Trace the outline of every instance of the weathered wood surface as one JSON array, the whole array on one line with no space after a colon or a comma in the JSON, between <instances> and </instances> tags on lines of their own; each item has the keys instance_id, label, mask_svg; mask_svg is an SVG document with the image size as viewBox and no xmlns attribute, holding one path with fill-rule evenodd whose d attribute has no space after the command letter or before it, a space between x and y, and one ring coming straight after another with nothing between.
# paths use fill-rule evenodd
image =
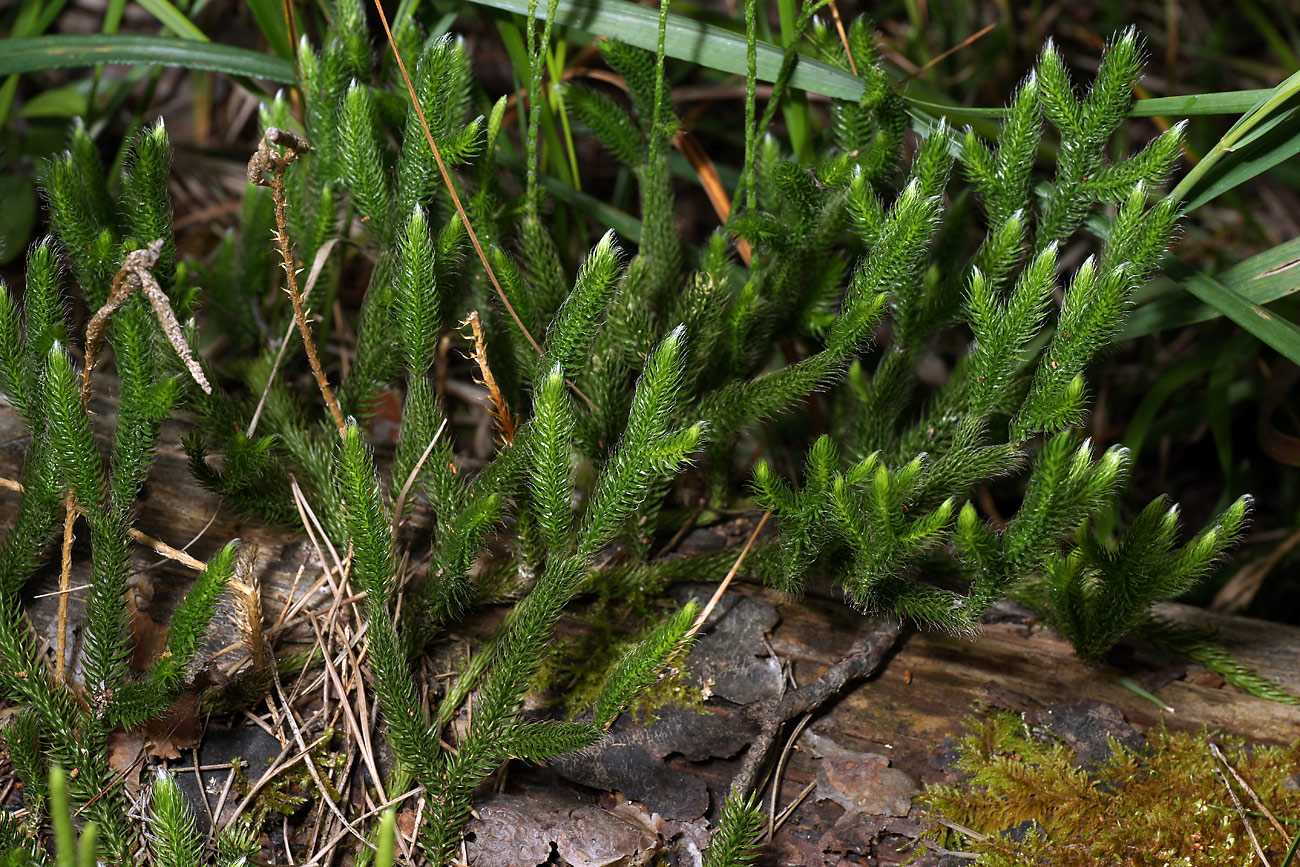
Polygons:
<instances>
[{"instance_id":1,"label":"weathered wood surface","mask_svg":"<svg viewBox=\"0 0 1300 867\"><path fill-rule=\"evenodd\" d=\"M819 773L816 761L830 748L884 756L915 782L942 778L944 739L957 732L973 705L1069 707L1088 699L1114 707L1131 723L1143 728L1159 721L1161 709L1118 683L1123 675L1145 684L1175 712L1163 714L1169 726L1192 729L1208 726L1263 742L1287 743L1300 739L1300 712L1295 708L1248 697L1196 668L1136 656L1122 669L1082 665L1066 642L1022 613L1008 609L989 619L975 640L936 632L911 633L880 675L853 688L809 727L816 742L801 741L783 778L781 803L791 800ZM711 700L712 715L661 719L660 734L643 737L621 722L614 744L577 765L558 765L561 777L599 789L618 790L668 816L663 806L627 790L626 782L647 771L633 761L622 772L593 769L592 761L614 761L609 750L641 748L668 773L658 798L681 805L679 819L686 824L715 809L747 736L738 708L748 691L779 688L784 663L796 683L805 683L833 663L871 624L834 599L787 600L761 587L743 585L722 609L734 608L743 594L753 616L733 634L723 628L704 642L697 676L723 681L742 673L731 700ZM232 537L257 544L267 617L273 622L292 593L295 600L322 575L320 563L306 539L241 517L193 484L178 442L186 421L167 421L158 460L139 506L137 528L177 548L197 537L188 551L204 560ZM1178 620L1213 623L1222 630L1224 645L1240 659L1294 692L1300 692L1300 629L1169 605L1161 613ZM135 549L139 609L164 623L193 574L145 548ZM817 863L809 852L830 845L812 833L827 832L843 809L813 798L779 836L772 863ZM27 442L19 420L9 408L0 408L0 476L20 480ZM30 614L37 635L54 643L55 598L34 598L58 588L54 562L32 583ZM706 548L744 537L744 519L737 525L693 531L682 547ZM0 490L0 531L11 526L19 495ZM86 584L88 543L78 541L72 586ZM223 620L215 625L211 648L236 643L235 628ZM487 611L478 625L467 624L462 634L483 634L499 619L500 611ZM80 624L83 592L72 594L70 624ZM97 404L101 436L113 405L110 399ZM916 822L902 817L870 825L877 841L889 823ZM322 607L331 602L327 586L311 602ZM887 863L897 860L882 850L873 854ZM854 842L839 840L840 851L853 851ZM678 588L679 596L706 589Z\"/></svg>"}]
</instances>

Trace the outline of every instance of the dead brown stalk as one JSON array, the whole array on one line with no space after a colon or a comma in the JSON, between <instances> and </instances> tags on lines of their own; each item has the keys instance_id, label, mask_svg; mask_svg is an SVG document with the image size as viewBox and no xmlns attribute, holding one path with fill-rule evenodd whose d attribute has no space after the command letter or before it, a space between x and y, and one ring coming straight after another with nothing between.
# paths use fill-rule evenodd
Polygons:
<instances>
[{"instance_id":1,"label":"dead brown stalk","mask_svg":"<svg viewBox=\"0 0 1300 867\"><path fill-rule=\"evenodd\" d=\"M162 252L164 241L160 238L152 242L145 248L127 253L115 278L107 301L92 317L87 325L81 388L83 406L88 407L92 374L98 360L97 356L111 317L136 291L141 291L149 301L162 330L196 382L209 395L212 390L204 373L185 340L184 332L167 298L152 273Z\"/></svg>"},{"instance_id":2,"label":"dead brown stalk","mask_svg":"<svg viewBox=\"0 0 1300 867\"><path fill-rule=\"evenodd\" d=\"M72 557L73 529L77 515L74 499L71 491L68 491L64 498L65 516L63 542L61 552L61 566L57 618L56 655L56 678L60 681L65 681L66 669L68 603Z\"/></svg>"},{"instance_id":3,"label":"dead brown stalk","mask_svg":"<svg viewBox=\"0 0 1300 867\"><path fill-rule=\"evenodd\" d=\"M487 355L485 337L478 311L471 311L465 323L471 328L474 347L471 357L476 363L479 369L481 378L477 382L487 388L492 404L491 414L505 445L512 445L515 437L515 421L505 397L501 391L492 373Z\"/></svg>"},{"instance_id":4,"label":"dead brown stalk","mask_svg":"<svg viewBox=\"0 0 1300 867\"><path fill-rule=\"evenodd\" d=\"M281 255L283 268L286 274L286 287L293 309L294 318L303 340L309 363L321 394L342 437L346 431L346 422L339 404L321 364L297 279L297 269L287 228L286 208L287 204L284 175L292 161L310 149L306 141L294 132L269 127L247 167L247 176L250 183L271 188L274 203L277 247ZM285 149L281 154L273 146L279 146Z\"/></svg>"}]
</instances>

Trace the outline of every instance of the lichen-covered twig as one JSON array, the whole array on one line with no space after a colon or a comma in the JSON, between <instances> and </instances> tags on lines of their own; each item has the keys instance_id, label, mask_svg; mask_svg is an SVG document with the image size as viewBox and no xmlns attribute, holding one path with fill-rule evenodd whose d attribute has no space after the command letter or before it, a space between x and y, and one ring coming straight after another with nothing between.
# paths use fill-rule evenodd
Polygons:
<instances>
[{"instance_id":1,"label":"lichen-covered twig","mask_svg":"<svg viewBox=\"0 0 1300 867\"><path fill-rule=\"evenodd\" d=\"M746 754L739 771L733 779L731 792L744 797L752 789L783 725L796 717L816 710L840 693L848 684L873 674L898 642L902 633L902 622L892 614L884 617L872 632L854 644L847 655L816 679L786 694L759 702L746 708L744 713L760 725L760 731Z\"/></svg>"},{"instance_id":2,"label":"lichen-covered twig","mask_svg":"<svg viewBox=\"0 0 1300 867\"><path fill-rule=\"evenodd\" d=\"M478 311L471 311L466 322L472 330L474 346L471 356L478 366L481 378L478 383L487 388L492 404L491 414L502 437L504 444L509 445L513 443L515 435L515 421L505 398L492 373L487 355L485 337Z\"/></svg>"},{"instance_id":3,"label":"lichen-covered twig","mask_svg":"<svg viewBox=\"0 0 1300 867\"><path fill-rule=\"evenodd\" d=\"M164 242L161 238L153 241L147 247L127 253L113 283L107 301L91 318L87 326L84 354L85 362L82 374L82 398L84 406L89 404L91 376L98 360L98 354L111 317L136 291L141 291L149 301L162 330L195 381L206 393L211 394L212 389L200 365L187 344L182 327L176 317L169 300L152 273L162 251Z\"/></svg>"},{"instance_id":4,"label":"lichen-covered twig","mask_svg":"<svg viewBox=\"0 0 1300 867\"><path fill-rule=\"evenodd\" d=\"M321 364L297 279L297 270L287 229L286 209L287 205L284 176L292 161L310 149L306 141L294 132L271 127L266 132L247 168L247 178L253 184L270 188L273 196L276 226L275 237L286 275L286 289L292 305L294 317L303 340L309 364L323 398L341 435L346 432L346 423L340 406ZM286 148L283 154L275 150L275 146Z\"/></svg>"}]
</instances>

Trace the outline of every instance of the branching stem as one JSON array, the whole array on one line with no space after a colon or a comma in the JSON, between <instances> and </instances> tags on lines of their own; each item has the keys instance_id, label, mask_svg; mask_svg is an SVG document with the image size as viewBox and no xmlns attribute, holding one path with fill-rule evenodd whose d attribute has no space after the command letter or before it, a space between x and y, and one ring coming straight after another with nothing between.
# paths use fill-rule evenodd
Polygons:
<instances>
[{"instance_id":1,"label":"branching stem","mask_svg":"<svg viewBox=\"0 0 1300 867\"><path fill-rule=\"evenodd\" d=\"M289 164L300 155L309 151L308 143L294 132L269 127L256 152L248 163L247 176L251 183L271 188L274 203L277 246L282 258L282 266L286 274L286 289L292 305L294 317L303 340L309 363L321 394L342 437L346 432L346 421L321 364L297 279L297 270L287 229L286 207L287 201L284 179ZM277 153L271 145L279 145L285 148L284 154Z\"/></svg>"}]
</instances>

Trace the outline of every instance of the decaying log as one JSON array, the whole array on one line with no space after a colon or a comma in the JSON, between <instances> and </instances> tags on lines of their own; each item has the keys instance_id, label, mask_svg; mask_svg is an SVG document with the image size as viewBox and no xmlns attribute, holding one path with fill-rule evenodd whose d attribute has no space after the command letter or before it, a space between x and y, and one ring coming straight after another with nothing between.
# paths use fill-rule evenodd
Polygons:
<instances>
[{"instance_id":1,"label":"decaying log","mask_svg":"<svg viewBox=\"0 0 1300 867\"><path fill-rule=\"evenodd\" d=\"M1158 723L1191 730L1205 726L1264 742L1287 743L1300 739L1300 713L1294 708L1244 695L1197 668L1134 654L1122 669L1084 665L1067 643L1024 612L1005 606L988 619L976 640L935 632L912 632L875 678L849 688L811 723L784 769L778 804L788 804L814 781L817 790L777 836L771 863L813 864L812 849L848 853L816 863L865 863L849 856L891 834L902 840L922 826L907 808L913 785L944 777L945 739L955 734L974 705L1060 709L1062 717L1089 715L1145 727ZM553 763L553 775L525 770L519 784L563 792L566 782L585 786L577 792L614 791L643 806L637 827L676 838L680 847L698 849L705 814L714 815L745 746L755 734L740 707L778 694L788 683L805 684L833 665L871 629L871 622L833 599L788 600L762 587L742 585L725 597L687 667L713 693L706 712L668 710L649 730L621 720L605 746ZM257 545L266 616L271 623L321 577L322 565L305 537L241 517L193 482L178 443L188 421L166 421L157 462L138 507L136 527L175 547L204 560L233 537ZM1159 613L1178 622L1213 623L1230 653L1293 692L1300 692L1300 628L1211 613L1181 605L1164 605ZM140 546L133 553L139 611L164 624L194 574ZM57 604L47 594L58 587L56 555L28 589L30 617L37 636L53 643ZM27 441L20 421L9 408L0 408L0 476L20 480ZM709 534L743 539L743 529L724 527L693 531L682 547L708 547ZM84 538L74 548L73 588L85 585L90 555ZM224 619L214 625L210 648L238 645L238 630ZM6 489L0 492L0 531L12 525L19 495ZM502 613L492 608L458 632L469 636L486 634ZM1119 683L1125 676L1152 690L1173 712L1165 711ZM100 437L111 431L112 399L95 402ZM82 619L84 591L72 593L69 622L75 627ZM518 801L506 798L483 815L518 809ZM704 586L679 586L677 596L708 595ZM332 602L326 585L311 602L322 607ZM882 849L872 851L884 864L899 860ZM96 390L111 391L111 379L103 377ZM493 863L486 850L474 863ZM485 847L491 833L479 827ZM81 635L68 641L75 653Z\"/></svg>"}]
</instances>

